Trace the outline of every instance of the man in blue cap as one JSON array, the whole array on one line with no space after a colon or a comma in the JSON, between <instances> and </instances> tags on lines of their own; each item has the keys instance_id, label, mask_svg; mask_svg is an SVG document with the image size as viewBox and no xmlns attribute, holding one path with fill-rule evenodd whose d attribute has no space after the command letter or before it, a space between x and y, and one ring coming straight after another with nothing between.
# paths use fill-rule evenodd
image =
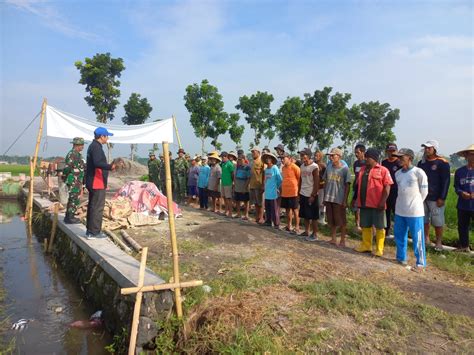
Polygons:
<instances>
[{"instance_id":1,"label":"man in blue cap","mask_svg":"<svg viewBox=\"0 0 474 355\"><path fill-rule=\"evenodd\" d=\"M103 212L104 207L108 176L108 172L115 169L115 163L108 164L102 145L107 143L109 136L114 136L105 127L98 127L94 132L94 139L88 148L87 154L86 171L86 187L89 192L89 196L87 212L87 221L86 225L87 229L86 236L89 240L103 237L101 232Z\"/></svg>"}]
</instances>

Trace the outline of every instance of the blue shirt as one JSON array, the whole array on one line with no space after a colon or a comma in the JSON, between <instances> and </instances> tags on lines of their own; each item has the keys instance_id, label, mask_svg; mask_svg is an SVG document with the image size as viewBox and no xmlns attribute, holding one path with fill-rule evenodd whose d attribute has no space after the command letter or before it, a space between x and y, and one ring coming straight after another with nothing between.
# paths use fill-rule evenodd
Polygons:
<instances>
[{"instance_id":1,"label":"blue shirt","mask_svg":"<svg viewBox=\"0 0 474 355\"><path fill-rule=\"evenodd\" d=\"M237 165L236 167L235 174L235 178L241 180L245 180L250 179L250 175L251 173L250 166L247 164L243 164L245 165Z\"/></svg>"},{"instance_id":2,"label":"blue shirt","mask_svg":"<svg viewBox=\"0 0 474 355\"><path fill-rule=\"evenodd\" d=\"M450 180L450 165L444 158L438 157L433 160L427 160L418 162L418 167L424 170L428 178L428 195L426 198L427 201L435 201L439 199L446 200L449 188Z\"/></svg>"},{"instance_id":3,"label":"blue shirt","mask_svg":"<svg viewBox=\"0 0 474 355\"><path fill-rule=\"evenodd\" d=\"M210 168L208 165L205 165L200 167L199 172L198 185L196 185L200 188L207 188L208 186L209 178L211 169Z\"/></svg>"},{"instance_id":4,"label":"blue shirt","mask_svg":"<svg viewBox=\"0 0 474 355\"><path fill-rule=\"evenodd\" d=\"M189 168L188 177L188 186L197 186L200 169L198 166L192 166Z\"/></svg>"},{"instance_id":5,"label":"blue shirt","mask_svg":"<svg viewBox=\"0 0 474 355\"><path fill-rule=\"evenodd\" d=\"M282 181L282 177L280 171L276 165L274 165L270 168L265 169L265 190L264 195L266 200L274 200L278 198L278 189L280 188Z\"/></svg>"},{"instance_id":6,"label":"blue shirt","mask_svg":"<svg viewBox=\"0 0 474 355\"><path fill-rule=\"evenodd\" d=\"M460 196L462 192L467 192L471 194L471 197L474 192L474 170L469 170L466 165L456 170L454 180L454 185L455 191L458 195L457 208L461 210L474 211L474 199L464 199Z\"/></svg>"}]
</instances>

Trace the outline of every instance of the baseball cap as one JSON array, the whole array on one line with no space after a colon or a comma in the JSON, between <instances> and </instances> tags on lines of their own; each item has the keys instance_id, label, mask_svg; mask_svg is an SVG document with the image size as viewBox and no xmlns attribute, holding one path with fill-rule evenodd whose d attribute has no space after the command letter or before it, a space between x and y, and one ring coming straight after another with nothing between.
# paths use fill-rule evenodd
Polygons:
<instances>
[{"instance_id":1,"label":"baseball cap","mask_svg":"<svg viewBox=\"0 0 474 355\"><path fill-rule=\"evenodd\" d=\"M427 147L433 147L436 151L437 149L438 151L439 145L438 141L434 140L428 140L426 143L422 144L421 145L421 146L426 148Z\"/></svg>"},{"instance_id":2,"label":"baseball cap","mask_svg":"<svg viewBox=\"0 0 474 355\"><path fill-rule=\"evenodd\" d=\"M255 147L252 147L251 151L256 151L261 152L261 149L257 146L253 146Z\"/></svg>"},{"instance_id":3,"label":"baseball cap","mask_svg":"<svg viewBox=\"0 0 474 355\"><path fill-rule=\"evenodd\" d=\"M332 148L329 154L328 152L326 155L340 155L338 156L342 157L343 153L341 149L337 148Z\"/></svg>"},{"instance_id":4,"label":"baseball cap","mask_svg":"<svg viewBox=\"0 0 474 355\"><path fill-rule=\"evenodd\" d=\"M394 143L388 143L386 146L385 150L388 151L396 151L398 149L396 144Z\"/></svg>"},{"instance_id":5,"label":"baseball cap","mask_svg":"<svg viewBox=\"0 0 474 355\"><path fill-rule=\"evenodd\" d=\"M278 150L285 151L285 146L284 148L283 144L279 144L273 149Z\"/></svg>"},{"instance_id":6,"label":"baseball cap","mask_svg":"<svg viewBox=\"0 0 474 355\"><path fill-rule=\"evenodd\" d=\"M394 153L392 154L395 156L400 157L406 155L414 159L414 154L413 150L412 150L408 148L401 148L401 149Z\"/></svg>"},{"instance_id":7,"label":"baseball cap","mask_svg":"<svg viewBox=\"0 0 474 355\"><path fill-rule=\"evenodd\" d=\"M227 157L228 155L229 154L225 151L223 151L222 153L221 151L220 157Z\"/></svg>"},{"instance_id":8,"label":"baseball cap","mask_svg":"<svg viewBox=\"0 0 474 355\"><path fill-rule=\"evenodd\" d=\"M94 134L96 136L113 136L114 134L110 132L104 127L99 127L95 129Z\"/></svg>"},{"instance_id":9,"label":"baseball cap","mask_svg":"<svg viewBox=\"0 0 474 355\"><path fill-rule=\"evenodd\" d=\"M308 156L309 157L313 156L312 155L311 149L309 148L304 148L303 150L299 151L299 154L303 154Z\"/></svg>"}]
</instances>

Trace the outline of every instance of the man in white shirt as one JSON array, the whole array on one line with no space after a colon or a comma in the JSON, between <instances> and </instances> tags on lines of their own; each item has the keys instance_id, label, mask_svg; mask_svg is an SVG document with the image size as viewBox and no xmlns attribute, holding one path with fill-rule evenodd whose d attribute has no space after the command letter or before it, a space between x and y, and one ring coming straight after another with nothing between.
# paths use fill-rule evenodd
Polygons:
<instances>
[{"instance_id":1,"label":"man in white shirt","mask_svg":"<svg viewBox=\"0 0 474 355\"><path fill-rule=\"evenodd\" d=\"M426 266L426 260L424 230L424 208L423 203L428 193L428 179L426 173L421 169L413 166L414 153L411 149L403 148L392 155L398 156L400 160L401 169L396 172L395 177L398 187L398 193L395 210L395 219L394 232L397 249L396 254L397 261L402 264L407 264L407 239L409 230L412 237L414 252L416 259L416 270L423 270Z\"/></svg>"}]
</instances>

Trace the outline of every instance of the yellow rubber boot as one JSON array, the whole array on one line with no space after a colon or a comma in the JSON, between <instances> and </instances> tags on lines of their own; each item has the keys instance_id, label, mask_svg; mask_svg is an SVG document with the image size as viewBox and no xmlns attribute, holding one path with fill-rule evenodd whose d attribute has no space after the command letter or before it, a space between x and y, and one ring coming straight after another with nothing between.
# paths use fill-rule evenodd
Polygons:
<instances>
[{"instance_id":1,"label":"yellow rubber boot","mask_svg":"<svg viewBox=\"0 0 474 355\"><path fill-rule=\"evenodd\" d=\"M372 250L372 228L368 227L370 228L362 228L362 240L359 246L354 249L355 251L360 252L371 252Z\"/></svg>"},{"instance_id":2,"label":"yellow rubber boot","mask_svg":"<svg viewBox=\"0 0 474 355\"><path fill-rule=\"evenodd\" d=\"M375 256L379 256L379 257L383 256L384 243L385 237L385 229L377 229L376 232L376 249L374 253Z\"/></svg>"}]
</instances>

